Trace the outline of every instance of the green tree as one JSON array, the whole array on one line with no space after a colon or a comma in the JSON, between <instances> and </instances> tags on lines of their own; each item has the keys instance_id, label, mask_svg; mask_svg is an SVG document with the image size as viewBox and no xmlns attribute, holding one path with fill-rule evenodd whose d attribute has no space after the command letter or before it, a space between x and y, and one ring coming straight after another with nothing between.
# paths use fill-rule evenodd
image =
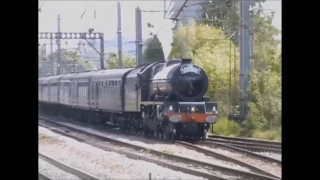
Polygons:
<instances>
[{"instance_id":1,"label":"green tree","mask_svg":"<svg viewBox=\"0 0 320 180\"><path fill-rule=\"evenodd\" d=\"M211 99L219 103L219 112L220 116L227 116L230 108L230 62L232 72L239 70L234 69L234 63L239 63L234 61L234 57L238 58L234 51L234 44L227 37L223 35L222 31L210 25L210 26L202 24L197 24L193 21L191 21L186 25L179 24L173 36L173 46L169 56L170 59L181 58L185 57L193 59L194 63L202 67L208 76L209 82L209 86L207 94Z\"/></svg>"},{"instance_id":2,"label":"green tree","mask_svg":"<svg viewBox=\"0 0 320 180\"><path fill-rule=\"evenodd\" d=\"M78 56L77 52L71 51L69 51L65 49L61 49L60 54L61 52L61 66L62 72L79 72L83 71L92 70L94 69L94 66L90 60L84 59L79 55ZM54 56L58 57L57 56L57 52L56 51Z\"/></svg>"},{"instance_id":3,"label":"green tree","mask_svg":"<svg viewBox=\"0 0 320 180\"><path fill-rule=\"evenodd\" d=\"M262 4L265 0L258 0L254 2L255 10L252 12L253 24L252 28L253 38L252 66L250 86L250 103L249 105L251 110L246 121L247 127L245 132L249 135L258 136L258 131L264 131L272 129L276 129L277 133L269 137L270 133L266 133L267 138L276 138L274 136L280 136L281 126L281 51L279 47L279 41L274 38L275 36L279 34L279 30L272 25L272 20L275 13L262 9ZM203 5L203 17L208 21L201 21L219 28L238 45L239 14L239 1L223 0L225 1L211 1ZM237 36L232 36L234 34Z\"/></svg>"},{"instance_id":4,"label":"green tree","mask_svg":"<svg viewBox=\"0 0 320 180\"><path fill-rule=\"evenodd\" d=\"M281 127L281 51L279 48L280 41L275 39L274 36L279 34L279 30L272 25L273 14L265 16L261 6L254 13L254 17L253 21L255 25L253 29L253 56L250 87L250 94L251 98L250 107L251 111L247 120L248 129L250 130L255 129L260 131L264 131L267 129L277 129L278 133L278 136L280 136L279 128ZM250 134L254 134L253 130Z\"/></svg>"},{"instance_id":5,"label":"green tree","mask_svg":"<svg viewBox=\"0 0 320 180\"><path fill-rule=\"evenodd\" d=\"M73 51L69 51L65 49L61 49L60 54L61 52L60 61L61 59L60 65L61 69L61 73L81 72L83 71L92 70L94 69L94 66L90 60L87 60L80 57L77 53ZM47 57L46 65L45 67L43 62L41 67L40 65L39 68L39 72L41 71L45 75L50 74L51 70L51 66L50 59L53 58L57 63L58 55L57 51L56 50L53 54L49 54Z\"/></svg>"},{"instance_id":6,"label":"green tree","mask_svg":"<svg viewBox=\"0 0 320 180\"><path fill-rule=\"evenodd\" d=\"M212 25L222 30L226 36L230 37L234 42L234 43L238 44L238 40L239 20L239 1L231 0L220 0L218 1L208 1L207 3L203 4L202 5L202 18L203 18L207 19L205 21L201 20L199 22L204 23ZM257 6L255 5L261 6L261 3L265 2L265 0L254 0L256 1L251 1L253 2L253 6Z\"/></svg>"},{"instance_id":7,"label":"green tree","mask_svg":"<svg viewBox=\"0 0 320 180\"><path fill-rule=\"evenodd\" d=\"M147 23L147 27L149 28L150 34L149 32L150 38L148 38L144 45L146 48L143 55L143 61L146 62L152 63L153 62L165 60L163 49L163 48L159 39L156 33L154 33L154 27L151 23Z\"/></svg>"},{"instance_id":8,"label":"green tree","mask_svg":"<svg viewBox=\"0 0 320 180\"><path fill-rule=\"evenodd\" d=\"M119 68L118 61L118 55L116 53L110 52L106 60L105 59L105 63L107 67L108 68L112 69L113 68ZM123 57L123 66L126 67L134 67L136 66L136 62L135 58L131 57Z\"/></svg>"},{"instance_id":9,"label":"green tree","mask_svg":"<svg viewBox=\"0 0 320 180\"><path fill-rule=\"evenodd\" d=\"M203 67L209 77L209 84L208 94L211 99L219 103L219 109L220 117L225 117L231 110L230 104L235 101L238 101L235 94L238 90L236 86L238 83L235 77L231 82L234 82L230 91L230 74L239 74L238 65L239 61L238 48L232 43L230 48L230 37L228 32L232 32L237 29L237 25L232 26L232 23L228 24L224 20L233 18L231 15L219 17L216 12L216 21L221 23L207 23L203 24L191 22L187 25L183 25L179 24L173 38L174 40L170 56L172 58L190 57L194 59L195 63ZM281 49L279 49L279 41L274 38L280 31L272 25L273 14L267 16L262 9L260 4L253 13L253 51L252 68L250 82L250 101L249 105L251 110L245 123L247 126L242 132L249 136L260 137L271 139L280 139L281 133ZM230 67L230 58L233 65L236 64L236 68ZM235 49L235 53L229 49ZM223 12L227 14L232 12ZM231 39L234 42L238 40ZM224 128L215 128L218 129L226 129ZM220 123L225 125L226 123Z\"/></svg>"},{"instance_id":10,"label":"green tree","mask_svg":"<svg viewBox=\"0 0 320 180\"><path fill-rule=\"evenodd\" d=\"M145 51L143 56L143 60L144 62L148 62L152 63L153 62L165 60L163 49L161 43L156 35L153 35L152 39L151 40L147 45L147 47Z\"/></svg>"}]
</instances>

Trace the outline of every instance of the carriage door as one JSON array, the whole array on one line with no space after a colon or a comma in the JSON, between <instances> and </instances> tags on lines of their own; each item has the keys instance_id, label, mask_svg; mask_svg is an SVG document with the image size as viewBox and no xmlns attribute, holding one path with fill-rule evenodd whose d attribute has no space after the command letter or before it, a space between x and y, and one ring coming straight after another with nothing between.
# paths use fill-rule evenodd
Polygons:
<instances>
[{"instance_id":1,"label":"carriage door","mask_svg":"<svg viewBox=\"0 0 320 180\"><path fill-rule=\"evenodd\" d=\"M89 77L89 80L87 86L88 87L87 91L88 105L89 109L91 106L91 77Z\"/></svg>"},{"instance_id":2,"label":"carriage door","mask_svg":"<svg viewBox=\"0 0 320 180\"><path fill-rule=\"evenodd\" d=\"M99 81L95 83L95 97L96 107L98 110L99 106L99 91L100 81Z\"/></svg>"},{"instance_id":3,"label":"carriage door","mask_svg":"<svg viewBox=\"0 0 320 180\"><path fill-rule=\"evenodd\" d=\"M58 95L57 100L58 102L56 103L60 103L60 89L61 83L59 79L58 78L57 87L57 97Z\"/></svg>"},{"instance_id":4,"label":"carriage door","mask_svg":"<svg viewBox=\"0 0 320 180\"><path fill-rule=\"evenodd\" d=\"M80 86L79 88L80 82L77 82L76 85L76 104L78 107L79 103L78 105L79 101L79 90Z\"/></svg>"},{"instance_id":5,"label":"carriage door","mask_svg":"<svg viewBox=\"0 0 320 180\"><path fill-rule=\"evenodd\" d=\"M91 88L91 106L89 107L94 108L95 106L95 83L96 82L92 81L91 86L90 90Z\"/></svg>"},{"instance_id":6,"label":"carriage door","mask_svg":"<svg viewBox=\"0 0 320 180\"><path fill-rule=\"evenodd\" d=\"M75 88L76 90L76 83L74 82L72 82L72 105L75 105L75 100L76 96L75 92L76 94Z\"/></svg>"}]
</instances>

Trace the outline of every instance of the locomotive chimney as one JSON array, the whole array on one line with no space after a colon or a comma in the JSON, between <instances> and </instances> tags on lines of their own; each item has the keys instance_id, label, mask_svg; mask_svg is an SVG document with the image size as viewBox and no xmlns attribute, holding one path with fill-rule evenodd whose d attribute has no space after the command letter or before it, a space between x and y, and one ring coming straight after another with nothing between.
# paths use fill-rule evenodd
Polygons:
<instances>
[{"instance_id":1,"label":"locomotive chimney","mask_svg":"<svg viewBox=\"0 0 320 180\"><path fill-rule=\"evenodd\" d=\"M192 62L192 59L188 58L184 58L182 59L181 60L181 64L188 64Z\"/></svg>"}]
</instances>

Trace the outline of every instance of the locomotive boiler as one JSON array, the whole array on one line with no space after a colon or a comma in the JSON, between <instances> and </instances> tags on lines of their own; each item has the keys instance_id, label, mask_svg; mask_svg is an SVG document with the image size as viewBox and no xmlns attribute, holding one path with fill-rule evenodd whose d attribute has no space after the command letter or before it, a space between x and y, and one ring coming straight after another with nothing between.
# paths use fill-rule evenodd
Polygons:
<instances>
[{"instance_id":1,"label":"locomotive boiler","mask_svg":"<svg viewBox=\"0 0 320 180\"><path fill-rule=\"evenodd\" d=\"M200 67L196 65L191 63L191 60L187 59L183 59L182 61L171 61L164 66L161 71L160 71L152 78L151 89L151 96L171 96L168 98L172 101L174 100L181 101L199 101L203 100L203 96L204 96L208 88L208 78L205 72Z\"/></svg>"}]
</instances>

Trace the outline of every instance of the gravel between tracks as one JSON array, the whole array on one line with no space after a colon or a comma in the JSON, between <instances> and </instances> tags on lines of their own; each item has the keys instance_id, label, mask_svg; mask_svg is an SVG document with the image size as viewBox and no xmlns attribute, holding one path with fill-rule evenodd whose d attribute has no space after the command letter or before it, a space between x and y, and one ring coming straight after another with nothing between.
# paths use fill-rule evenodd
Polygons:
<instances>
[{"instance_id":1,"label":"gravel between tracks","mask_svg":"<svg viewBox=\"0 0 320 180\"><path fill-rule=\"evenodd\" d=\"M234 152L233 152L219 148L210 147L197 145L198 146L215 152L220 153L232 158L237 159L260 168L268 172L272 173L281 177L282 167L276 164L268 163L262 161L258 159L252 158L240 153Z\"/></svg>"},{"instance_id":2,"label":"gravel between tracks","mask_svg":"<svg viewBox=\"0 0 320 180\"><path fill-rule=\"evenodd\" d=\"M164 152L171 154L177 155L193 159L196 159L200 161L204 161L209 163L229 168L238 169L244 171L250 172L250 170L246 168L231 162L223 161L215 158L211 156L206 156L205 154L197 152L198 151L188 149L184 147L172 144L167 144L155 140L151 140L143 137L135 136L131 136L120 134L114 134L106 132L104 132L86 127L81 127L77 125L72 124L63 122L63 124L65 124L72 127L75 127L82 130L102 136L115 139L124 142L126 142L141 146L147 148L156 150Z\"/></svg>"},{"instance_id":3,"label":"gravel between tracks","mask_svg":"<svg viewBox=\"0 0 320 180\"><path fill-rule=\"evenodd\" d=\"M45 128L39 127L39 152L42 153L70 166L84 171L103 179L148 179L149 173L152 173L152 178L161 179L202 179L204 178L190 175L162 167L155 164L143 161L130 159L124 156L114 152L108 152L74 140L70 138L59 135ZM56 179L62 179L58 177L53 177ZM76 179L74 178L67 178L68 179Z\"/></svg>"},{"instance_id":4,"label":"gravel between tracks","mask_svg":"<svg viewBox=\"0 0 320 180\"><path fill-rule=\"evenodd\" d=\"M39 165L39 169L38 171L44 175L51 178L52 179L69 179L76 180L80 180L82 179L74 175L64 171L53 165L45 161L40 158L38 159Z\"/></svg>"}]
</instances>

